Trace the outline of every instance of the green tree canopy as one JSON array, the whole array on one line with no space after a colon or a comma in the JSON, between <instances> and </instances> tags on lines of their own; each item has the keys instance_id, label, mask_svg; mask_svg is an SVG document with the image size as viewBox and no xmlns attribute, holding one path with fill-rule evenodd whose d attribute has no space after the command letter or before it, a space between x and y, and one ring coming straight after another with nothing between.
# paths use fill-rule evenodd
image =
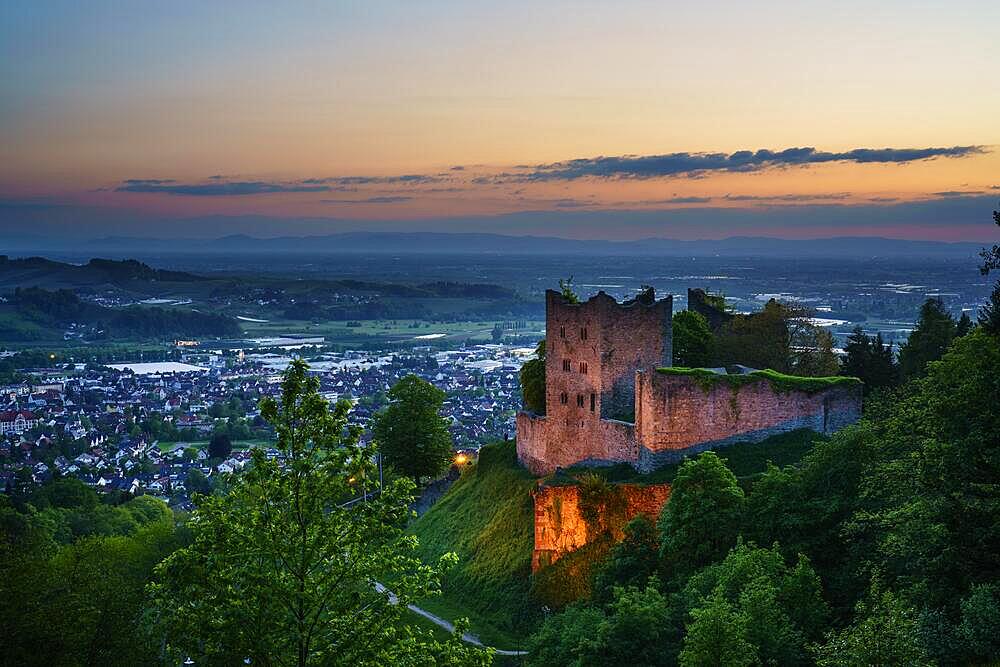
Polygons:
<instances>
[{"instance_id":1,"label":"green tree canopy","mask_svg":"<svg viewBox=\"0 0 1000 667\"><path fill-rule=\"evenodd\" d=\"M447 470L451 463L453 442L448 429L448 422L439 414L446 396L445 392L415 375L410 374L398 381L388 392L389 405L373 418L372 433L386 464L391 466L401 473L417 481L424 477L435 477Z\"/></svg>"},{"instance_id":2,"label":"green tree canopy","mask_svg":"<svg viewBox=\"0 0 1000 667\"><path fill-rule=\"evenodd\" d=\"M928 299L921 308L917 324L906 342L900 347L899 354L900 370L904 379L923 376L926 372L927 363L940 359L956 334L956 324L940 299Z\"/></svg>"},{"instance_id":3,"label":"green tree canopy","mask_svg":"<svg viewBox=\"0 0 1000 667\"><path fill-rule=\"evenodd\" d=\"M800 556L794 567L788 567L778 548L764 549L740 543L720 562L706 567L689 580L682 594L693 617L700 618L697 610L718 604L720 598L726 602L734 613L743 619L743 639L751 645L758 660L764 664L803 664L806 660L806 644L820 638L827 620L828 610L822 597L820 580L805 557ZM689 636L698 634L693 627L688 627Z\"/></svg>"},{"instance_id":4,"label":"green tree canopy","mask_svg":"<svg viewBox=\"0 0 1000 667\"><path fill-rule=\"evenodd\" d=\"M657 573L659 566L659 538L654 524L645 514L640 513L625 526L623 539L612 548L610 556L598 569L594 577L593 596L595 600L604 602L611 599L614 588L627 586L644 587L649 579Z\"/></svg>"},{"instance_id":5,"label":"green tree canopy","mask_svg":"<svg viewBox=\"0 0 1000 667\"><path fill-rule=\"evenodd\" d=\"M761 369L770 369L786 373L792 371L792 347L790 325L790 320L805 314L771 299L760 312L749 315L738 315L722 327L717 337L719 361L723 364L742 364Z\"/></svg>"},{"instance_id":6,"label":"green tree canopy","mask_svg":"<svg viewBox=\"0 0 1000 667\"><path fill-rule=\"evenodd\" d=\"M439 591L439 568L425 565L415 556L416 539L401 533L413 491L413 482L400 478L387 485L379 495L358 497L356 481L376 474L370 453L357 445L361 428L348 424L349 402L341 401L331 409L318 393L319 384L300 359L286 370L280 401L264 399L260 412L273 425L284 462L268 459L261 450L254 450L251 465L234 479L227 495L201 496L192 520L193 544L172 554L157 569L157 582L150 587L158 626L166 635L166 649L174 661L190 655L197 664L239 665L248 657L252 664L325 665L330 663L368 665L430 663L438 659L447 664L486 664L485 652L462 645L456 638L442 644L407 628L402 621L406 603ZM378 588L376 578L389 589Z\"/></svg>"},{"instance_id":7,"label":"green tree canopy","mask_svg":"<svg viewBox=\"0 0 1000 667\"><path fill-rule=\"evenodd\" d=\"M880 332L873 337L867 336L860 326L855 328L847 340L845 347L846 356L841 371L843 375L857 377L864 382L866 391L895 385L898 381L898 369L895 362L891 344L885 345Z\"/></svg>"},{"instance_id":8,"label":"green tree canopy","mask_svg":"<svg viewBox=\"0 0 1000 667\"><path fill-rule=\"evenodd\" d=\"M857 665L910 665L916 667L934 665L921 642L915 610L908 606L890 591L873 592L873 599L868 603L859 604L856 621L850 626L839 632L831 633L824 644L816 648L814 652L817 665L821 667L853 667Z\"/></svg>"},{"instance_id":9,"label":"green tree canopy","mask_svg":"<svg viewBox=\"0 0 1000 667\"><path fill-rule=\"evenodd\" d=\"M682 465L674 479L670 498L661 511L658 526L661 537L661 551L667 571L674 573L692 572L703 566L721 559L736 542L739 533L745 499L734 475L714 452L708 451Z\"/></svg>"},{"instance_id":10,"label":"green tree canopy","mask_svg":"<svg viewBox=\"0 0 1000 667\"><path fill-rule=\"evenodd\" d=\"M838 375L840 371L840 364L834 351L834 340L832 335L828 330L814 325L804 320L796 320L791 328L792 353L791 357L792 371L797 375L815 377L826 377Z\"/></svg>"},{"instance_id":11,"label":"green tree canopy","mask_svg":"<svg viewBox=\"0 0 1000 667\"><path fill-rule=\"evenodd\" d=\"M545 400L546 386L546 345L545 340L540 340L536 348L536 358L525 362L522 366L519 374L523 403L525 409L539 415L544 415L546 410Z\"/></svg>"},{"instance_id":12,"label":"green tree canopy","mask_svg":"<svg viewBox=\"0 0 1000 667\"><path fill-rule=\"evenodd\" d=\"M696 367L706 367L715 364L715 339L704 316L694 311L686 310L674 315L672 325L673 347L673 362L675 366Z\"/></svg>"},{"instance_id":13,"label":"green tree canopy","mask_svg":"<svg viewBox=\"0 0 1000 667\"><path fill-rule=\"evenodd\" d=\"M223 432L213 434L208 445L208 453L210 458L224 459L229 457L232 452L232 444L229 435Z\"/></svg>"}]
</instances>

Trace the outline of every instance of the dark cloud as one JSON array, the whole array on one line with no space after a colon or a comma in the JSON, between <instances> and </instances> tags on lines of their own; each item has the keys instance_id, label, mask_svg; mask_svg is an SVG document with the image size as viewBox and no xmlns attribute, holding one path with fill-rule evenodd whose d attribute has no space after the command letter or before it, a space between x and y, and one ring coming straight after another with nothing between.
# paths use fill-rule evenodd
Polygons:
<instances>
[{"instance_id":1,"label":"dark cloud","mask_svg":"<svg viewBox=\"0 0 1000 667\"><path fill-rule=\"evenodd\" d=\"M554 207L563 209L570 208L578 208L594 206L594 202L580 200L568 198L563 198L551 202Z\"/></svg>"},{"instance_id":2,"label":"dark cloud","mask_svg":"<svg viewBox=\"0 0 1000 667\"><path fill-rule=\"evenodd\" d=\"M713 198L711 197L687 196L677 196L672 198L653 200L643 200L638 202L639 204L646 205L677 204L701 204L711 202Z\"/></svg>"},{"instance_id":3,"label":"dark cloud","mask_svg":"<svg viewBox=\"0 0 1000 667\"><path fill-rule=\"evenodd\" d=\"M287 183L256 181L227 182L218 180L206 183L181 184L171 180L158 181L131 179L123 182L115 191L119 192L140 193L159 193L188 196L236 196L278 193L327 192L331 190L330 186L301 183Z\"/></svg>"},{"instance_id":4,"label":"dark cloud","mask_svg":"<svg viewBox=\"0 0 1000 667\"><path fill-rule=\"evenodd\" d=\"M140 187L145 186L156 186L176 183L176 180L172 179L129 179L124 181L123 180L123 185Z\"/></svg>"},{"instance_id":5,"label":"dark cloud","mask_svg":"<svg viewBox=\"0 0 1000 667\"><path fill-rule=\"evenodd\" d=\"M710 171L753 172L765 169L835 162L878 163L903 163L940 157L961 157L986 152L982 146L957 146L936 148L875 149L861 148L843 152L831 152L819 151L812 147L798 147L775 151L764 149L753 151L745 150L732 153L690 153L686 152L645 156L614 156L577 159L535 166L526 174L501 174L493 178L535 181L570 180L587 177L600 178L623 178L644 179L680 175L702 175Z\"/></svg>"},{"instance_id":6,"label":"dark cloud","mask_svg":"<svg viewBox=\"0 0 1000 667\"><path fill-rule=\"evenodd\" d=\"M981 195L985 193L981 191L941 191L939 192L930 193L935 196L947 198L954 197L959 197Z\"/></svg>"},{"instance_id":7,"label":"dark cloud","mask_svg":"<svg viewBox=\"0 0 1000 667\"><path fill-rule=\"evenodd\" d=\"M783 202L828 201L842 200L850 198L851 193L843 193L788 194L776 195L739 195L727 194L722 198L728 201L747 202L768 202L772 201Z\"/></svg>"},{"instance_id":8,"label":"dark cloud","mask_svg":"<svg viewBox=\"0 0 1000 667\"><path fill-rule=\"evenodd\" d=\"M334 204L385 204L398 203L412 200L414 197L406 196L376 196L362 199L326 199L322 200L323 203Z\"/></svg>"},{"instance_id":9,"label":"dark cloud","mask_svg":"<svg viewBox=\"0 0 1000 667\"><path fill-rule=\"evenodd\" d=\"M342 186L357 185L369 185L374 184L381 185L437 183L447 179L438 175L416 174L406 174L397 176L347 176L316 178L306 179L300 182L309 185L338 185Z\"/></svg>"}]
</instances>

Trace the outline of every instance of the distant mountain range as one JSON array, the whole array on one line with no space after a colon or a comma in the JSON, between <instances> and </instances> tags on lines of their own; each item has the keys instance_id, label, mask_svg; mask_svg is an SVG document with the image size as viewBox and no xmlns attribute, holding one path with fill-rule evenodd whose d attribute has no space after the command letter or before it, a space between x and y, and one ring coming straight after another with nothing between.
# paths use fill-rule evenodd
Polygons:
<instances>
[{"instance_id":1,"label":"distant mountain range","mask_svg":"<svg viewBox=\"0 0 1000 667\"><path fill-rule=\"evenodd\" d=\"M357 253L368 254L492 254L626 256L856 257L974 257L981 247L979 243L908 240L874 237L837 237L821 239L797 240L762 237L734 237L718 240L681 240L654 238L628 241L578 240L554 237L520 236L475 233L393 232L350 232L331 235L260 238L243 235L231 235L212 240L196 239L159 239L120 237L109 237L67 244L49 238L23 237L8 242L5 252L76 252L89 255L104 253L113 255L132 254L256 254L279 253L315 254Z\"/></svg>"}]
</instances>

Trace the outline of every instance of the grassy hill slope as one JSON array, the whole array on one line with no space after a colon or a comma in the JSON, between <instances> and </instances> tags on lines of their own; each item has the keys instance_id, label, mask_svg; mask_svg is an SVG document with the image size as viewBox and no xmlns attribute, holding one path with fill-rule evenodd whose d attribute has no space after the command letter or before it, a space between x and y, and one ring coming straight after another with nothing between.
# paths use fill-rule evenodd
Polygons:
<instances>
[{"instance_id":1,"label":"grassy hill slope","mask_svg":"<svg viewBox=\"0 0 1000 667\"><path fill-rule=\"evenodd\" d=\"M410 530L419 538L422 556L430 562L447 552L456 552L461 561L444 579L442 596L418 602L421 606L450 620L467 615L472 623L472 629L485 643L502 648L515 648L519 638L532 629L530 621L534 613L529 600L533 533L533 505L530 493L535 481L517 464L514 442L488 445L481 450L478 463L468 468L462 476L430 510L415 521Z\"/></svg>"}]
</instances>

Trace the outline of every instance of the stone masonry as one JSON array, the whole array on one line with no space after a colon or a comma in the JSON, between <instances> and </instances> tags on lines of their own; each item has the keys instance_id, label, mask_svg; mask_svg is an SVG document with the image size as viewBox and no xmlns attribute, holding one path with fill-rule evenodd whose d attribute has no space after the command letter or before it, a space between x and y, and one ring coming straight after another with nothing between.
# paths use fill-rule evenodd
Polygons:
<instances>
[{"instance_id":1,"label":"stone masonry","mask_svg":"<svg viewBox=\"0 0 1000 667\"><path fill-rule=\"evenodd\" d=\"M534 493L534 549L532 559L532 570L536 571L542 567L552 564L562 557L592 541L595 537L583 517L580 496L580 486L540 486ZM626 499L622 524L626 523L640 513L644 513L655 523L662 507L670 496L670 484L659 484L644 486L624 484L618 487ZM615 539L621 539L621 535L615 535Z\"/></svg>"}]
</instances>

